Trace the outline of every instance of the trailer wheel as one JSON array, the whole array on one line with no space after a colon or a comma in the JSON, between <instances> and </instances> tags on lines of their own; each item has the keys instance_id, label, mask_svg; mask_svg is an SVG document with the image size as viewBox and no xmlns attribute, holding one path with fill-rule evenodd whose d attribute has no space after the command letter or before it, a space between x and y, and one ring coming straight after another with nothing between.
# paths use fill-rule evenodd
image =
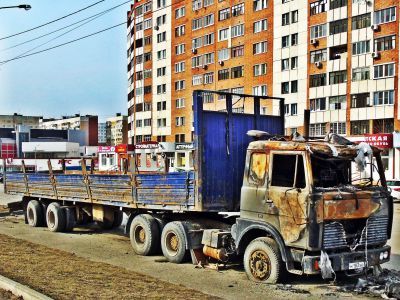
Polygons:
<instances>
[{"instance_id":1,"label":"trailer wheel","mask_svg":"<svg viewBox=\"0 0 400 300\"><path fill-rule=\"evenodd\" d=\"M26 212L26 216L28 224L33 227L37 227L42 226L45 224L44 219L44 213L43 208L40 202L36 200L30 200L27 206Z\"/></svg>"},{"instance_id":2,"label":"trailer wheel","mask_svg":"<svg viewBox=\"0 0 400 300\"><path fill-rule=\"evenodd\" d=\"M272 238L265 237L254 239L247 247L244 254L244 267L248 278L253 281L264 283L274 284L281 280L284 273L285 269L278 246Z\"/></svg>"},{"instance_id":3,"label":"trailer wheel","mask_svg":"<svg viewBox=\"0 0 400 300\"><path fill-rule=\"evenodd\" d=\"M186 236L183 231L183 227L182 222L174 221L166 224L162 232L161 239L161 246L163 254L168 260L170 262L179 264L186 261L188 257L188 252L186 248L187 241L186 240Z\"/></svg>"},{"instance_id":4,"label":"trailer wheel","mask_svg":"<svg viewBox=\"0 0 400 300\"><path fill-rule=\"evenodd\" d=\"M145 256L149 255L154 254L159 247L160 241L160 232L158 224L155 218L148 214L139 214L132 220L130 228L130 238L131 244L136 254Z\"/></svg>"},{"instance_id":5,"label":"trailer wheel","mask_svg":"<svg viewBox=\"0 0 400 300\"><path fill-rule=\"evenodd\" d=\"M66 207L64 208L66 219L65 231L68 232L72 231L73 229L76 225L76 221L75 208L73 207Z\"/></svg>"},{"instance_id":6,"label":"trailer wheel","mask_svg":"<svg viewBox=\"0 0 400 300\"><path fill-rule=\"evenodd\" d=\"M56 202L52 202L47 208L46 217L47 226L50 231L57 232L61 232L65 230L66 228L66 214L65 209L62 208L60 204Z\"/></svg>"}]
</instances>

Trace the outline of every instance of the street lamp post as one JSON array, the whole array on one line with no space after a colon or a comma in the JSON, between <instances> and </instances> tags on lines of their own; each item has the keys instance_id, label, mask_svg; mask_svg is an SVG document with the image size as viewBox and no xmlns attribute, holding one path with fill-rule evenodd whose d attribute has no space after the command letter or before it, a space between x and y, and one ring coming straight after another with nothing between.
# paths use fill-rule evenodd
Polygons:
<instances>
[{"instance_id":1,"label":"street lamp post","mask_svg":"<svg viewBox=\"0 0 400 300\"><path fill-rule=\"evenodd\" d=\"M0 7L0 9L18 8L24 9L26 10L30 10L31 8L31 6L26 4L21 4L23 5L11 6Z\"/></svg>"}]
</instances>

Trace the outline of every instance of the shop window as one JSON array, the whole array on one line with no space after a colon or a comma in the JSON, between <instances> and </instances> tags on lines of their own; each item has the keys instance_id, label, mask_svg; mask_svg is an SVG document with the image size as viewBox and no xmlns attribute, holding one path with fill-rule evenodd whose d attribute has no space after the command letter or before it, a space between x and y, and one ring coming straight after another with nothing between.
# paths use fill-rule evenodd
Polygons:
<instances>
[{"instance_id":1,"label":"shop window","mask_svg":"<svg viewBox=\"0 0 400 300\"><path fill-rule=\"evenodd\" d=\"M264 184L264 182L266 171L266 157L267 157L265 153L253 153L251 157L250 163L249 174L249 182L252 184L257 185L259 186Z\"/></svg>"}]
</instances>

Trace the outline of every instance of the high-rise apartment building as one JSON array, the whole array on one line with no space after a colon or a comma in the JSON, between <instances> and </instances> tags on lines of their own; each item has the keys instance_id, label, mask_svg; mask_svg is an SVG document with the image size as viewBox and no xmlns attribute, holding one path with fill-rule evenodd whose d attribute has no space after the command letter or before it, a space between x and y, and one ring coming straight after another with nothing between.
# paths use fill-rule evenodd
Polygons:
<instances>
[{"instance_id":1,"label":"high-rise apartment building","mask_svg":"<svg viewBox=\"0 0 400 300\"><path fill-rule=\"evenodd\" d=\"M128 90L129 138L132 143L150 140L177 142L191 142L192 122L192 93L193 89L228 90L241 93L281 96L285 98L285 125L287 134L297 131L304 133L304 109L311 109L310 135L323 137L327 132L339 133L355 141L365 140L383 148L383 160L389 177L400 177L400 154L397 143L393 143L393 132L400 129L398 109L399 95L399 0L189 0L143 0L134 3L128 15ZM222 107L223 99L210 96L203 97L207 107L218 109ZM246 110L246 105L239 98L234 109L238 113ZM261 108L263 113L271 108L264 104Z\"/></svg>"},{"instance_id":2,"label":"high-rise apartment building","mask_svg":"<svg viewBox=\"0 0 400 300\"><path fill-rule=\"evenodd\" d=\"M127 134L128 130L127 116L124 116L119 113L118 113L113 117L107 118L106 123L106 144L108 145L115 146L121 144L127 144Z\"/></svg>"}]
</instances>

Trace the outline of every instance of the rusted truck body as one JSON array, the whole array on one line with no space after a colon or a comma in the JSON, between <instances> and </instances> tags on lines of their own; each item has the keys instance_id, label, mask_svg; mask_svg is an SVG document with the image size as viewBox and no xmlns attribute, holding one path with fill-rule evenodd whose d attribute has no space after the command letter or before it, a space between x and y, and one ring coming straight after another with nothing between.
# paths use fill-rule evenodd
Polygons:
<instances>
[{"instance_id":1,"label":"rusted truck body","mask_svg":"<svg viewBox=\"0 0 400 300\"><path fill-rule=\"evenodd\" d=\"M20 204L25 212L26 221L32 226L46 225L51 231L68 231L80 224L93 220L106 229L121 225L123 211L128 217L126 227L134 251L140 255L151 255L161 251L170 262L181 263L190 256L195 264L213 261L225 263L242 259L249 279L267 283L275 283L282 279L287 271L297 274L318 274L323 266L322 257L328 258L332 265L329 271L357 272L390 260L390 247L385 244L390 237L393 211L392 200L388 192L378 149L364 149L347 141L295 140L283 137L284 127L283 100L278 98L280 115L260 115L260 103L270 97L263 97L216 92L226 98L226 109L222 111L206 111L203 107L203 95L212 91L194 91L194 171L152 174L135 173L134 165L129 174L96 174L82 165L82 174L67 174L51 172L45 174L33 173L5 173L5 193L20 194L23 198ZM248 99L253 102L253 113L234 113L233 97ZM363 168L374 171L370 175L360 172L358 181L354 181L354 162L361 158ZM255 129L259 131L255 135L246 133Z\"/></svg>"}]
</instances>

